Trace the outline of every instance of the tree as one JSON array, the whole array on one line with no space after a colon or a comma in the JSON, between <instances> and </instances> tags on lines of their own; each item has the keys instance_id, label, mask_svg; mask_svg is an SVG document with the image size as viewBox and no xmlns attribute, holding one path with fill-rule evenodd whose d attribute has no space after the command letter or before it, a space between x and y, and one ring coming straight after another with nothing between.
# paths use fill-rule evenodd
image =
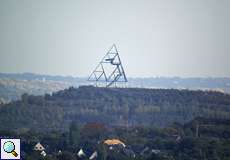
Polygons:
<instances>
[{"instance_id":1,"label":"tree","mask_svg":"<svg viewBox=\"0 0 230 160\"><path fill-rule=\"evenodd\" d=\"M69 142L73 147L77 147L79 143L80 139L80 131L79 126L77 122L72 122L70 126L69 135Z\"/></svg>"}]
</instances>

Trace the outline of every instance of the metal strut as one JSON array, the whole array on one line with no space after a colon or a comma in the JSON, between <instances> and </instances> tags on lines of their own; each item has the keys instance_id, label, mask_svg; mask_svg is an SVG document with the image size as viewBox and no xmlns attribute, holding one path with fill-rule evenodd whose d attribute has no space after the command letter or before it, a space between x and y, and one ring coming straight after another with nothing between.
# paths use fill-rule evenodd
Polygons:
<instances>
[{"instance_id":1,"label":"metal strut","mask_svg":"<svg viewBox=\"0 0 230 160\"><path fill-rule=\"evenodd\" d=\"M122 65L120 57L118 53L118 51L115 44L112 45L112 46L93 71L90 75L88 79L88 81L91 81L96 83L96 85L97 87L97 83L100 82L104 83L106 87L109 87L118 82L127 82L127 78L125 74L124 69Z\"/></svg>"}]
</instances>

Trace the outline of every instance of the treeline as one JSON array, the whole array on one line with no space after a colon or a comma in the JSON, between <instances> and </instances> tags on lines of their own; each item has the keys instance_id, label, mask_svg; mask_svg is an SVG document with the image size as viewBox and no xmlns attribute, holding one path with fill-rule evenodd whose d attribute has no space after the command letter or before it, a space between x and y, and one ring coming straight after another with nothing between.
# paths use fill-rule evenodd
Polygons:
<instances>
[{"instance_id":1,"label":"treeline","mask_svg":"<svg viewBox=\"0 0 230 160\"><path fill-rule=\"evenodd\" d=\"M47 94L43 96L34 96L26 94L22 95L21 100L12 102L8 104L0 106L0 129L17 130L24 130L33 129L39 131L49 131L56 130L67 131L72 121L78 121L81 123L94 122L103 123L112 126L157 126L164 127L176 122L183 124L197 117L216 118L225 119L230 117L230 95L218 92L210 91L197 91L168 89L150 89L128 88L98 88L90 86L84 86L77 88L71 88L54 93L51 95Z\"/></svg>"}]
</instances>

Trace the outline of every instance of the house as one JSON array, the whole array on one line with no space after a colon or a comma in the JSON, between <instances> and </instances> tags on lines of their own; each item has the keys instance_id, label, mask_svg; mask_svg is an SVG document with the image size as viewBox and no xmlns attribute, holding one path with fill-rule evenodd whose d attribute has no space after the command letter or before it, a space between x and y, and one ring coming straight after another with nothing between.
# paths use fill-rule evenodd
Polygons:
<instances>
[{"instance_id":1,"label":"house","mask_svg":"<svg viewBox=\"0 0 230 160\"><path fill-rule=\"evenodd\" d=\"M96 152L95 150L89 158L89 160L95 160L98 156L97 150Z\"/></svg>"},{"instance_id":2,"label":"house","mask_svg":"<svg viewBox=\"0 0 230 160\"><path fill-rule=\"evenodd\" d=\"M41 144L40 142L38 143L34 146L34 150L37 151L44 151L45 149Z\"/></svg>"},{"instance_id":3,"label":"house","mask_svg":"<svg viewBox=\"0 0 230 160\"><path fill-rule=\"evenodd\" d=\"M122 145L124 148L126 146L123 142L118 139L107 139L109 140L105 140L104 143L105 144L110 145L108 146L117 145Z\"/></svg>"},{"instance_id":4,"label":"house","mask_svg":"<svg viewBox=\"0 0 230 160\"><path fill-rule=\"evenodd\" d=\"M45 151L42 151L40 154L44 157L47 155Z\"/></svg>"},{"instance_id":5,"label":"house","mask_svg":"<svg viewBox=\"0 0 230 160\"><path fill-rule=\"evenodd\" d=\"M58 155L61 155L62 153L62 151L60 149L58 152Z\"/></svg>"},{"instance_id":6,"label":"house","mask_svg":"<svg viewBox=\"0 0 230 160\"><path fill-rule=\"evenodd\" d=\"M77 154L79 158L86 156L82 148L78 151L78 153Z\"/></svg>"}]
</instances>

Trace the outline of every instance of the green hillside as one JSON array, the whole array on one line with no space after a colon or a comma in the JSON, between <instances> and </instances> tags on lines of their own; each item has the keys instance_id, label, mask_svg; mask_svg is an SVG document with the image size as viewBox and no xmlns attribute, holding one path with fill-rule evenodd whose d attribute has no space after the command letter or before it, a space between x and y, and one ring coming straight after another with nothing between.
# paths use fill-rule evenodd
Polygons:
<instances>
[{"instance_id":1,"label":"green hillside","mask_svg":"<svg viewBox=\"0 0 230 160\"><path fill-rule=\"evenodd\" d=\"M180 90L172 89L157 89L123 88L98 88L90 86L83 86L78 88L71 88L54 93L51 95L47 94L44 96L35 96L24 94L21 100L9 103L0 107L0 129L15 130L28 129L32 129L40 131L61 130L67 130L72 121L77 121L83 124L89 122L97 122L112 126L155 126L164 127L176 122L182 123L183 124L197 117L216 118L225 119L230 117L230 95L217 92Z\"/></svg>"}]
</instances>

